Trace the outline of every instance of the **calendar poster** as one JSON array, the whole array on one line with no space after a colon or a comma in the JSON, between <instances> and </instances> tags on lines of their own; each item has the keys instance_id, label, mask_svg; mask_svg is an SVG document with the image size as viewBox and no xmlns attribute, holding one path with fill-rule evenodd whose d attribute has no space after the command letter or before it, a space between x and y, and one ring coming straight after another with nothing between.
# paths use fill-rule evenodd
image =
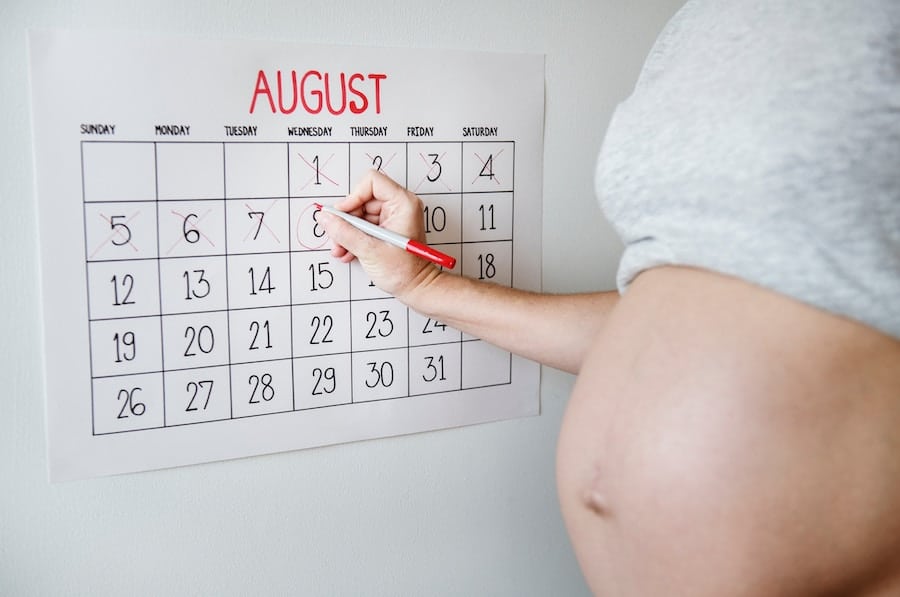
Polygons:
<instances>
[{"instance_id":1,"label":"calendar poster","mask_svg":"<svg viewBox=\"0 0 900 597\"><path fill-rule=\"evenodd\" d=\"M530 290L540 290L543 87L543 56L439 50L318 46L267 41L204 41L94 32L39 31L29 37L43 310L49 475L52 480L67 480L193 464L536 415L539 411L539 366L413 311L374 286L357 263L344 264L330 257L331 243L317 222L315 203L330 205L345 197L368 169L377 168L421 196L428 244L458 259L451 273Z\"/></svg>"}]
</instances>

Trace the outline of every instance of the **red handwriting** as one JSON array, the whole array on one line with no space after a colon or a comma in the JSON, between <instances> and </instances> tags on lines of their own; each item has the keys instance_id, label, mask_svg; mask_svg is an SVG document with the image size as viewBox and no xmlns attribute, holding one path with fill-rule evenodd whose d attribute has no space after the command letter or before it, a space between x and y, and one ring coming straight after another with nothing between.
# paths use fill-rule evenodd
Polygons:
<instances>
[{"instance_id":1,"label":"red handwriting","mask_svg":"<svg viewBox=\"0 0 900 597\"><path fill-rule=\"evenodd\" d=\"M381 114L381 83L387 78L387 74L373 73L323 73L317 70L308 70L300 76L294 69L288 74L279 70L275 71L275 93L270 82L271 78L264 70L260 70L257 76L249 111L252 115L257 108L258 100L263 110L266 106L273 113L291 114L300 107L309 114L319 114L325 108L331 115L341 115L347 110L354 114L362 114L373 108L376 114Z\"/></svg>"}]
</instances>

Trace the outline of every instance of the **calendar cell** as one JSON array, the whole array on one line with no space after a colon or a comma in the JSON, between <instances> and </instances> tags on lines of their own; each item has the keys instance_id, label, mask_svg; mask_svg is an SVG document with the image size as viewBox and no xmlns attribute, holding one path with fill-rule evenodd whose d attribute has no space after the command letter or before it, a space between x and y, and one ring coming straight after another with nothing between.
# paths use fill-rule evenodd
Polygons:
<instances>
[{"instance_id":1,"label":"calendar cell","mask_svg":"<svg viewBox=\"0 0 900 597\"><path fill-rule=\"evenodd\" d=\"M351 190L364 176L367 170L374 169L382 172L401 185L406 186L406 151L403 143L355 143L350 146L350 180Z\"/></svg>"},{"instance_id":2,"label":"calendar cell","mask_svg":"<svg viewBox=\"0 0 900 597\"><path fill-rule=\"evenodd\" d=\"M461 389L461 343L437 345L410 348L409 352L410 374L410 395L418 395L455 390Z\"/></svg>"},{"instance_id":3,"label":"calendar cell","mask_svg":"<svg viewBox=\"0 0 900 597\"><path fill-rule=\"evenodd\" d=\"M224 255L226 251L225 230L225 200L217 201L184 201L160 202L158 214L160 258L187 256Z\"/></svg>"},{"instance_id":4,"label":"calendar cell","mask_svg":"<svg viewBox=\"0 0 900 597\"><path fill-rule=\"evenodd\" d=\"M289 144L290 186L292 197L341 197L349 194L349 182L347 177L349 169L349 145L345 143L293 143Z\"/></svg>"},{"instance_id":5,"label":"calendar cell","mask_svg":"<svg viewBox=\"0 0 900 597\"><path fill-rule=\"evenodd\" d=\"M353 260L350 264L350 295L352 300L363 300L379 298L390 298L391 295L376 286L357 260Z\"/></svg>"},{"instance_id":6,"label":"calendar cell","mask_svg":"<svg viewBox=\"0 0 900 597\"><path fill-rule=\"evenodd\" d=\"M459 143L409 143L407 156L409 189L418 194L443 193L458 193L461 189L461 147Z\"/></svg>"},{"instance_id":7,"label":"calendar cell","mask_svg":"<svg viewBox=\"0 0 900 597\"><path fill-rule=\"evenodd\" d=\"M234 199L226 202L227 242L228 254L277 252L288 251L290 231L287 199Z\"/></svg>"},{"instance_id":8,"label":"calendar cell","mask_svg":"<svg viewBox=\"0 0 900 597\"><path fill-rule=\"evenodd\" d=\"M90 318L94 320L98 319L123 318L159 314L160 310L159 299L159 286L157 262L153 260L135 261L93 262L88 264L88 283L90 303Z\"/></svg>"},{"instance_id":9,"label":"calendar cell","mask_svg":"<svg viewBox=\"0 0 900 597\"><path fill-rule=\"evenodd\" d=\"M511 383L511 354L486 342L479 340L462 342L462 389Z\"/></svg>"},{"instance_id":10,"label":"calendar cell","mask_svg":"<svg viewBox=\"0 0 900 597\"><path fill-rule=\"evenodd\" d=\"M225 190L227 198L245 199L250 198L268 198L287 197L289 193L287 170L288 151L285 143L266 143L254 142L252 143L225 143Z\"/></svg>"},{"instance_id":11,"label":"calendar cell","mask_svg":"<svg viewBox=\"0 0 900 597\"><path fill-rule=\"evenodd\" d=\"M486 193L468 194L463 196L463 242L478 242L504 240L511 241L513 237L513 193Z\"/></svg>"},{"instance_id":12,"label":"calendar cell","mask_svg":"<svg viewBox=\"0 0 900 597\"><path fill-rule=\"evenodd\" d=\"M463 142L463 191L468 192L496 192L513 190L513 177L514 147L511 142L484 142Z\"/></svg>"},{"instance_id":13,"label":"calendar cell","mask_svg":"<svg viewBox=\"0 0 900 597\"><path fill-rule=\"evenodd\" d=\"M293 410L293 389L291 360L239 365L232 365L231 370L232 412L234 417L245 417Z\"/></svg>"},{"instance_id":14,"label":"calendar cell","mask_svg":"<svg viewBox=\"0 0 900 597\"><path fill-rule=\"evenodd\" d=\"M154 373L108 378L94 379L92 384L93 394L93 412L94 434L104 434L164 427L163 382L162 373Z\"/></svg>"},{"instance_id":15,"label":"calendar cell","mask_svg":"<svg viewBox=\"0 0 900 597\"><path fill-rule=\"evenodd\" d=\"M405 346L407 342L407 308L396 299L392 298L351 302L351 311L352 345L354 351L375 350Z\"/></svg>"},{"instance_id":16,"label":"calendar cell","mask_svg":"<svg viewBox=\"0 0 900 597\"><path fill-rule=\"evenodd\" d=\"M381 351L353 353L351 357L353 385L353 402L359 402L402 397L408 395L408 361L407 348Z\"/></svg>"},{"instance_id":17,"label":"calendar cell","mask_svg":"<svg viewBox=\"0 0 900 597\"><path fill-rule=\"evenodd\" d=\"M156 180L154 147L153 143L134 142L130 143L116 142L84 142L82 146L82 161L84 177L84 202L113 202L152 201L156 199Z\"/></svg>"},{"instance_id":18,"label":"calendar cell","mask_svg":"<svg viewBox=\"0 0 900 597\"><path fill-rule=\"evenodd\" d=\"M222 143L186 142L156 143L158 194L159 200L210 199L224 199L224 147Z\"/></svg>"},{"instance_id":19,"label":"calendar cell","mask_svg":"<svg viewBox=\"0 0 900 597\"><path fill-rule=\"evenodd\" d=\"M283 324L291 319L290 306L255 309L232 310L229 315L231 358L232 363L263 361L287 358L291 358L291 326Z\"/></svg>"},{"instance_id":20,"label":"calendar cell","mask_svg":"<svg viewBox=\"0 0 900 597\"><path fill-rule=\"evenodd\" d=\"M463 254L461 262L462 268L462 275L499 284L505 286L511 286L512 276L512 243L508 241L499 241L497 242L467 243L463 245Z\"/></svg>"},{"instance_id":21,"label":"calendar cell","mask_svg":"<svg viewBox=\"0 0 900 597\"><path fill-rule=\"evenodd\" d=\"M444 194L440 195L428 195L421 197L424 204L423 213L427 243L433 245L440 245L448 243L458 243L462 241L461 224L461 196L454 194Z\"/></svg>"},{"instance_id":22,"label":"calendar cell","mask_svg":"<svg viewBox=\"0 0 900 597\"><path fill-rule=\"evenodd\" d=\"M164 373L166 425L179 425L228 419L231 415L229 366L220 366Z\"/></svg>"},{"instance_id":23,"label":"calendar cell","mask_svg":"<svg viewBox=\"0 0 900 597\"><path fill-rule=\"evenodd\" d=\"M350 265L339 261L331 257L328 251L318 251L314 252L292 253L291 258L292 304L306 304L341 301L346 301L350 299Z\"/></svg>"},{"instance_id":24,"label":"calendar cell","mask_svg":"<svg viewBox=\"0 0 900 597\"><path fill-rule=\"evenodd\" d=\"M133 318L95 321L90 323L92 375L98 377L160 371L162 367L161 336L158 317L139 317Z\"/></svg>"},{"instance_id":25,"label":"calendar cell","mask_svg":"<svg viewBox=\"0 0 900 597\"><path fill-rule=\"evenodd\" d=\"M87 261L130 260L153 258L157 257L157 218L155 202L130 202L128 203L97 203L85 205L85 219Z\"/></svg>"},{"instance_id":26,"label":"calendar cell","mask_svg":"<svg viewBox=\"0 0 900 597\"><path fill-rule=\"evenodd\" d=\"M419 346L441 344L461 341L461 332L451 327L436 320L424 316L413 310L409 310L409 342L410 346Z\"/></svg>"},{"instance_id":27,"label":"calendar cell","mask_svg":"<svg viewBox=\"0 0 900 597\"><path fill-rule=\"evenodd\" d=\"M330 250L333 245L322 226L318 224L318 211L315 204L330 205L334 202L334 198L320 197L296 199L290 199L291 224L290 233L290 250L300 252L307 251Z\"/></svg>"},{"instance_id":28,"label":"calendar cell","mask_svg":"<svg viewBox=\"0 0 900 597\"><path fill-rule=\"evenodd\" d=\"M230 308L247 308L286 305L290 305L290 258L288 252L279 254L243 255L228 256L228 295Z\"/></svg>"},{"instance_id":29,"label":"calendar cell","mask_svg":"<svg viewBox=\"0 0 900 597\"><path fill-rule=\"evenodd\" d=\"M227 364L229 359L228 332L228 313L220 311L214 312L177 315L167 315L162 317L164 356L164 363L166 371L196 367L203 367Z\"/></svg>"},{"instance_id":30,"label":"calendar cell","mask_svg":"<svg viewBox=\"0 0 900 597\"><path fill-rule=\"evenodd\" d=\"M334 355L294 359L294 383L295 409L299 410L346 404L352 402L351 371L351 359L349 354Z\"/></svg>"},{"instance_id":31,"label":"calendar cell","mask_svg":"<svg viewBox=\"0 0 900 597\"><path fill-rule=\"evenodd\" d=\"M319 354L329 354L348 353L351 349L350 303L326 303L321 304L294 306L292 314L293 338L293 355L297 357L312 356Z\"/></svg>"},{"instance_id":32,"label":"calendar cell","mask_svg":"<svg viewBox=\"0 0 900 597\"><path fill-rule=\"evenodd\" d=\"M227 306L226 257L195 257L163 259L158 262L161 279L162 314L171 314L224 310Z\"/></svg>"}]
</instances>

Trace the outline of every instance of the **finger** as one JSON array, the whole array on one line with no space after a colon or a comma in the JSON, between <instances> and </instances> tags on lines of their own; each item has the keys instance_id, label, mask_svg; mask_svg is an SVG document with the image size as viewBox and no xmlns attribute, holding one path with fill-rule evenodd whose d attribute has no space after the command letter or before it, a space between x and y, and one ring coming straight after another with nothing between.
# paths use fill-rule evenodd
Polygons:
<instances>
[{"instance_id":1,"label":"finger","mask_svg":"<svg viewBox=\"0 0 900 597\"><path fill-rule=\"evenodd\" d=\"M352 253L346 252L345 254L338 259L343 263L351 263L355 258L355 257Z\"/></svg>"},{"instance_id":2,"label":"finger","mask_svg":"<svg viewBox=\"0 0 900 597\"><path fill-rule=\"evenodd\" d=\"M349 252L346 249L346 248L336 243L335 242L331 250L331 255L336 258L341 258Z\"/></svg>"},{"instance_id":3,"label":"finger","mask_svg":"<svg viewBox=\"0 0 900 597\"><path fill-rule=\"evenodd\" d=\"M384 201L372 200L364 204L363 211L366 217L379 217L383 211L383 207L387 204Z\"/></svg>"},{"instance_id":4,"label":"finger","mask_svg":"<svg viewBox=\"0 0 900 597\"><path fill-rule=\"evenodd\" d=\"M369 169L353 189L346 203L352 208L365 206L371 202L375 201L372 206L367 208L372 213L376 213L375 209L380 210L380 201L390 201L405 193L405 188L382 172L374 169Z\"/></svg>"},{"instance_id":5,"label":"finger","mask_svg":"<svg viewBox=\"0 0 900 597\"><path fill-rule=\"evenodd\" d=\"M326 212L321 212L320 221L329 237L339 249L337 257L345 262L352 261L355 255L366 254L371 250L373 243L378 242L370 236L359 230L341 218Z\"/></svg>"},{"instance_id":6,"label":"finger","mask_svg":"<svg viewBox=\"0 0 900 597\"><path fill-rule=\"evenodd\" d=\"M339 210L344 212L361 218L366 216L364 206L356 207L355 208L347 207L348 203L349 196L341 200L334 203L333 207Z\"/></svg>"}]
</instances>

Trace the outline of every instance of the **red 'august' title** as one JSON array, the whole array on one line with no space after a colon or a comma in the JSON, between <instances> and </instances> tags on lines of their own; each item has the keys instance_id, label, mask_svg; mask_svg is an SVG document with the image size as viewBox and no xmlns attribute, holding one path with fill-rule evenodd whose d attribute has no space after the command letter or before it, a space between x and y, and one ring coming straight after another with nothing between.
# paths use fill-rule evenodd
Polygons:
<instances>
[{"instance_id":1,"label":"red 'august' title","mask_svg":"<svg viewBox=\"0 0 900 597\"><path fill-rule=\"evenodd\" d=\"M289 79L280 69L275 72L275 92L273 93L269 78L264 70L259 70L249 110L251 114L256 112L258 100L264 110L266 106L273 113L292 114L300 105L305 112L315 115L326 109L331 115L341 115L347 110L354 114L362 114L374 108L374 114L381 114L381 82L387 78L387 74L371 73L367 74L357 73L347 74L343 72L338 74L309 70L298 77L297 70L290 71Z\"/></svg>"}]
</instances>

